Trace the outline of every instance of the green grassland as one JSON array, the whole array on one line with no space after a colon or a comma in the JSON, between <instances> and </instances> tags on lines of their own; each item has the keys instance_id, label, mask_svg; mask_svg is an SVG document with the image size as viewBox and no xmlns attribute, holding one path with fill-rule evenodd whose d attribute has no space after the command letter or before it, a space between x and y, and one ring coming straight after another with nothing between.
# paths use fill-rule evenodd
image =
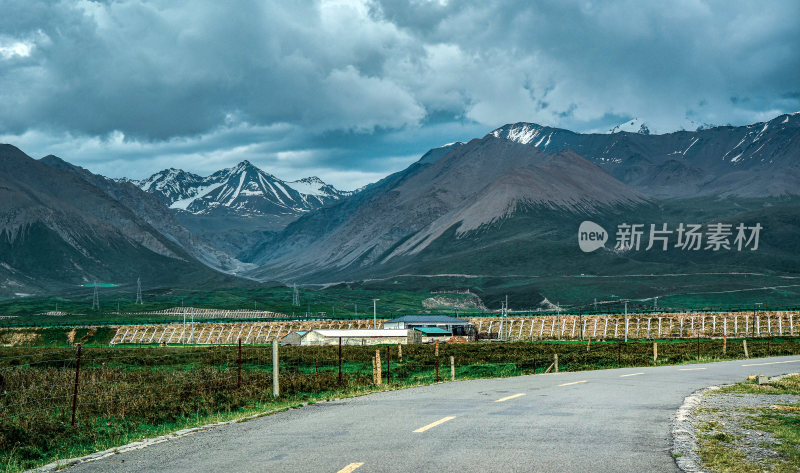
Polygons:
<instances>
[{"instance_id":1,"label":"green grassland","mask_svg":"<svg viewBox=\"0 0 800 473\"><path fill-rule=\"evenodd\" d=\"M757 463L749 459L736 448L737 439L726 431L726 426L714 420L704 426L704 432L699 439L700 449L699 453L706 467L713 471L728 472L741 472L758 471L766 469L779 473L800 471L800 402L789 405L774 404L742 415L750 415L746 427L765 433L771 433L777 441L769 447L775 451L777 457L766 462ZM751 381L723 387L710 395L718 395L732 393L746 395L750 394L789 395L800 396L800 375L792 375L761 385Z\"/></svg>"},{"instance_id":2,"label":"green grassland","mask_svg":"<svg viewBox=\"0 0 800 473\"><path fill-rule=\"evenodd\" d=\"M0 315L18 316L0 320L0 326L67 324L118 324L168 321L164 317L134 314L180 306L225 309L255 309L279 312L291 317L305 316L324 317L371 318L373 311L372 299L377 299L377 314L383 318L424 313L442 313L450 315L481 315L477 310L440 307L425 310L423 301L434 296L433 291L460 289L468 289L482 300L488 310L497 310L507 294L511 310L528 311L537 309L543 295L567 311L589 313L594 311L594 299L598 300L598 311L620 313L627 299L629 311L652 310L658 296L658 308L666 310L751 310L758 304L761 309L800 307L800 277L762 273L732 274L683 273L606 276L586 273L582 274L533 277L436 277L402 276L360 283L344 284L323 288L299 288L300 306L292 305L292 288L278 285L210 290L165 289L144 291L144 304L135 304L135 293L117 288L99 289L101 311L91 310L93 288L84 288L71 296L9 299L0 301ZM39 315L57 309L69 316Z\"/></svg>"},{"instance_id":3,"label":"green grassland","mask_svg":"<svg viewBox=\"0 0 800 473\"><path fill-rule=\"evenodd\" d=\"M363 347L345 346L342 350L342 377L339 381L338 347L281 347L281 397L272 398L272 346L244 346L241 353L241 386L239 382L239 352L236 346L140 347L87 347L82 348L75 427L70 424L76 362L76 348L1 348L0 358L0 470L19 471L61 458L73 457L187 427L329 399L436 382L437 362L442 380L449 379L449 358L453 355L457 379L512 376L541 373L549 368L557 352L561 371L591 370L624 366L648 366L654 364L651 341L628 342L599 342L471 343L439 346L438 357L432 345ZM744 357L740 340L729 340L725 355L719 340L665 341L658 341L658 364L690 363ZM750 356L800 354L800 339L749 340ZM380 350L384 384L379 387L372 383L372 357Z\"/></svg>"}]
</instances>

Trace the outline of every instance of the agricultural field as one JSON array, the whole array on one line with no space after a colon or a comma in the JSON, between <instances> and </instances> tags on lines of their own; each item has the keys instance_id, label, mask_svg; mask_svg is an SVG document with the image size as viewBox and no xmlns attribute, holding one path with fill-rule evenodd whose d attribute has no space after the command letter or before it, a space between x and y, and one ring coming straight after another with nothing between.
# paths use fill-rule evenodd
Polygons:
<instances>
[{"instance_id":1,"label":"agricultural field","mask_svg":"<svg viewBox=\"0 0 800 473\"><path fill-rule=\"evenodd\" d=\"M0 348L0 469L17 472L61 458L79 456L139 439L211 422L298 406L306 403L437 382L449 380L451 356L456 379L499 377L536 374L555 369L553 356L558 354L558 370L565 371L701 362L745 357L742 339L715 340L656 340L658 357L654 360L653 341L554 342L478 343L443 345L413 345L370 347L342 346L341 365L338 347L280 347L280 397L272 397L272 346L264 345L226 346L148 347L125 347L81 346L79 362L78 348ZM750 357L800 354L800 338L762 338L747 340ZM380 353L381 385L377 385L373 369L376 350Z\"/></svg>"},{"instance_id":2,"label":"agricultural field","mask_svg":"<svg viewBox=\"0 0 800 473\"><path fill-rule=\"evenodd\" d=\"M402 315L427 313L463 316L498 312L507 295L511 312L528 313L554 307L541 305L543 296L569 313L622 313L627 299L629 312L643 312L657 308L674 311L697 310L751 310L756 308L774 310L794 308L800 298L800 279L784 275L747 273L603 275L585 274L500 277L484 276L405 276L318 288L298 287L299 305L293 305L293 287L266 284L255 287L229 288L221 290L151 289L144 291L143 304L135 304L135 287L99 288L100 310L92 310L93 288L77 288L63 296L0 299L0 327L24 324L127 324L166 320L165 316L155 316L153 312L182 307L270 311L294 317L300 316L354 318L373 315L373 299L378 299L377 312L380 317L389 318ZM455 287L466 294L451 293Z\"/></svg>"}]
</instances>

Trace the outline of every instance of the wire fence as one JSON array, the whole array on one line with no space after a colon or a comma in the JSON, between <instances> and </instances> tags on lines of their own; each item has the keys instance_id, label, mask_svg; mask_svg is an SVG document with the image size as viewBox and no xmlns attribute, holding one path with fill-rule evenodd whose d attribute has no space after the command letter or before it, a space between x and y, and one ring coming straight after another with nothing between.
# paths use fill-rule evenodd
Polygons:
<instances>
[{"instance_id":1,"label":"wire fence","mask_svg":"<svg viewBox=\"0 0 800 473\"><path fill-rule=\"evenodd\" d=\"M258 403L274 402L273 346L267 345L235 345L168 347L80 347L60 349L3 348L0 352L0 462L14 457L23 467L31 467L63 451L65 445L94 445L101 440L120 439L144 426L185 425L188 419L251 408ZM765 337L748 339L714 339L643 341L529 342L411 345L280 347L278 358L279 400L297 400L335 397L350 392L374 389L376 385L397 387L460 379L510 376L551 372L682 363L691 361L800 354L800 339L792 337Z\"/></svg>"}]
</instances>

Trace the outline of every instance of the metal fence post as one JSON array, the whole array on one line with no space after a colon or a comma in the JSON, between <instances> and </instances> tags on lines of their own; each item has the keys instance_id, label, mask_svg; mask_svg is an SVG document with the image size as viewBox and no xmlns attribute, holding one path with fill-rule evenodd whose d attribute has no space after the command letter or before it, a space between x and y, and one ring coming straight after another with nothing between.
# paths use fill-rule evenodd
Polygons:
<instances>
[{"instance_id":1,"label":"metal fence post","mask_svg":"<svg viewBox=\"0 0 800 473\"><path fill-rule=\"evenodd\" d=\"M698 362L700 359L700 331L698 331L697 334L697 356Z\"/></svg>"},{"instance_id":2,"label":"metal fence post","mask_svg":"<svg viewBox=\"0 0 800 473\"><path fill-rule=\"evenodd\" d=\"M74 385L72 405L72 409L71 426L75 427L78 392L80 367L82 349L82 345L80 342L77 346L75 378Z\"/></svg>"},{"instance_id":3,"label":"metal fence post","mask_svg":"<svg viewBox=\"0 0 800 473\"><path fill-rule=\"evenodd\" d=\"M390 347L391 346L387 345L386 350L387 372L387 384L391 384L391 358Z\"/></svg>"},{"instance_id":4,"label":"metal fence post","mask_svg":"<svg viewBox=\"0 0 800 473\"><path fill-rule=\"evenodd\" d=\"M338 382L341 386L342 380L342 337L338 337Z\"/></svg>"},{"instance_id":5,"label":"metal fence post","mask_svg":"<svg viewBox=\"0 0 800 473\"><path fill-rule=\"evenodd\" d=\"M280 393L279 386L279 360L278 341L277 339L273 339L273 389L273 396L278 397Z\"/></svg>"}]
</instances>

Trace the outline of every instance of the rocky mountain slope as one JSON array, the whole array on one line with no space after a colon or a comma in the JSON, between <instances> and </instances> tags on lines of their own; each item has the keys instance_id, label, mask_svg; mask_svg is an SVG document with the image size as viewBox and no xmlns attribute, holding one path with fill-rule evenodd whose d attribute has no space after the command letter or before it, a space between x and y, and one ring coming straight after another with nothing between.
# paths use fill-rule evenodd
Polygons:
<instances>
[{"instance_id":1,"label":"rocky mountain slope","mask_svg":"<svg viewBox=\"0 0 800 473\"><path fill-rule=\"evenodd\" d=\"M646 133L614 130L609 134L584 134L528 123L518 123L506 125L493 131L491 135L537 148L549 152L573 151L596 164L609 174L649 196L670 197L694 197L704 195L730 195L746 197L793 195L800 193L797 184L800 180L800 113L781 115L769 121L745 126L723 126L657 135ZM633 120L628 129L644 126Z\"/></svg>"},{"instance_id":2,"label":"rocky mountain slope","mask_svg":"<svg viewBox=\"0 0 800 473\"><path fill-rule=\"evenodd\" d=\"M658 135L620 131L609 134L583 134L526 123L506 125L478 139L432 150L409 168L372 185L354 197L306 215L241 258L260 267L251 273L254 277L277 276L286 280L333 281L387 276L404 272L431 274L486 271L491 274L541 274L558 269L568 271L663 271L700 263L716 267L786 268L786 261L795 261L792 238L774 238L791 234L793 214L800 218L797 197L800 193L800 114L783 115L769 122L740 127L720 127ZM580 221L593 220L613 229L623 221L675 225L683 218L706 223L717 221L774 223L759 254L696 254L675 252L628 254L600 251L588 257L579 252L575 239Z\"/></svg>"},{"instance_id":3,"label":"rocky mountain slope","mask_svg":"<svg viewBox=\"0 0 800 473\"><path fill-rule=\"evenodd\" d=\"M600 208L637 205L644 202L643 195L601 171L597 166L571 152L549 154L535 148L490 135L464 144L457 143L428 153L416 164L371 186L352 198L309 215L290 225L274 239L267 242L248 257L256 264L289 276L312 273L322 268L364 267L390 263L395 259L420 253L444 234L453 231L456 239L482 230L529 208L547 209L558 212L593 212Z\"/></svg>"},{"instance_id":4,"label":"rocky mountain slope","mask_svg":"<svg viewBox=\"0 0 800 473\"><path fill-rule=\"evenodd\" d=\"M118 200L110 195L111 190L93 185L91 176L81 176L81 171L57 164L52 157L47 159L55 167L33 159L12 145L0 145L0 295L51 293L96 281L133 285L139 276L151 287L161 284L176 286L188 284L229 284L230 278L212 270L198 261L176 241L181 235L170 238L155 228L123 203L125 197L120 195Z\"/></svg>"}]
</instances>

